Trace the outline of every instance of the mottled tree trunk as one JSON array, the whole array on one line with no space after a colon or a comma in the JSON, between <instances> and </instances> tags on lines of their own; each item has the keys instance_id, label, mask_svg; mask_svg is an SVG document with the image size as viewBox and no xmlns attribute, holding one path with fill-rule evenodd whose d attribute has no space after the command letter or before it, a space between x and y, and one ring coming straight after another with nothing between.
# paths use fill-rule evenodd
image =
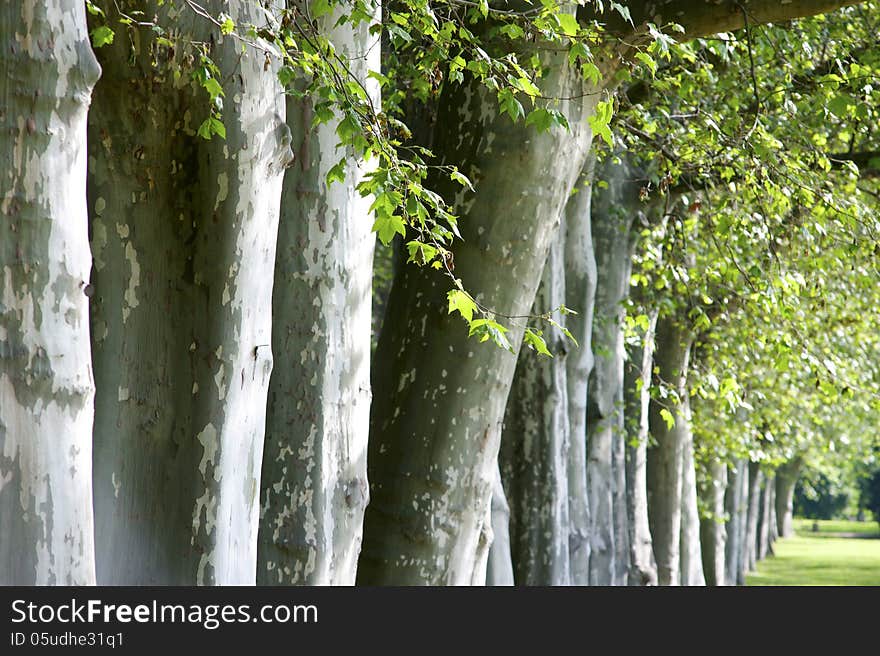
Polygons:
<instances>
[{"instance_id":1,"label":"mottled tree trunk","mask_svg":"<svg viewBox=\"0 0 880 656\"><path fill-rule=\"evenodd\" d=\"M758 525L760 508L760 495L763 475L758 462L749 462L749 476L747 522L745 541L745 562L746 570L750 572L755 571L757 560Z\"/></svg>"},{"instance_id":2,"label":"mottled tree trunk","mask_svg":"<svg viewBox=\"0 0 880 656\"><path fill-rule=\"evenodd\" d=\"M629 586L657 585L657 570L649 524L647 498L647 446L649 438L649 416L654 344L654 336L658 313L654 311L650 314L648 327L639 345L630 349L625 371L625 405L627 501L629 522L629 569L627 580Z\"/></svg>"},{"instance_id":3,"label":"mottled tree trunk","mask_svg":"<svg viewBox=\"0 0 880 656\"><path fill-rule=\"evenodd\" d=\"M588 379L594 363L592 347L592 331L597 271L591 229L591 209L592 183L595 165L595 155L590 153L572 196L565 207L565 265L566 305L578 313L566 316L566 326L580 346L571 349L566 358L567 369L566 373L570 436L568 465L569 517L570 526L569 545L570 577L572 585L589 585L590 533L590 512L587 482L587 395Z\"/></svg>"},{"instance_id":4,"label":"mottled tree trunk","mask_svg":"<svg viewBox=\"0 0 880 656\"><path fill-rule=\"evenodd\" d=\"M740 541L741 532L740 526L743 515L742 509L744 505L743 493L743 480L747 478L747 468L745 460L737 460L728 470L727 480L728 484L725 493L724 507L727 518L726 531L727 539L725 549L725 577L726 585L738 585L738 572L742 545Z\"/></svg>"},{"instance_id":5,"label":"mottled tree trunk","mask_svg":"<svg viewBox=\"0 0 880 656\"><path fill-rule=\"evenodd\" d=\"M690 350L694 337L692 331L673 318L658 319L654 357L655 385L664 382L675 392L664 398L652 398L650 414L650 431L657 445L647 451L647 482L649 517L654 550L658 571L659 585L679 585L681 562L680 552L683 460L682 450L687 440L686 434L689 430L685 398L687 394L687 372ZM674 418L673 426L669 426L661 413L665 408Z\"/></svg>"},{"instance_id":6,"label":"mottled tree trunk","mask_svg":"<svg viewBox=\"0 0 880 656\"><path fill-rule=\"evenodd\" d=\"M682 430L682 508L681 512L680 563L681 574L680 583L684 586L702 586L706 585L703 569L700 541L700 523L697 498L696 473L694 459L694 441L691 426L691 413L689 396L686 390L682 400L682 414L685 420Z\"/></svg>"},{"instance_id":7,"label":"mottled tree trunk","mask_svg":"<svg viewBox=\"0 0 880 656\"><path fill-rule=\"evenodd\" d=\"M271 298L282 174L291 157L283 97L274 66L256 46L244 51L233 37L221 37L214 25L185 5L147 6L147 14L179 29L181 45L173 51L155 43L150 28L135 27L101 50L105 74L97 89L89 135L90 173L89 188L95 273L92 325L96 384L94 476L98 577L102 584L253 584L255 579L260 482L267 391L271 369ZM213 44L210 54L222 73L226 138L207 141L195 133L210 108L208 96L191 80L186 42L189 37ZM203 2L212 15L227 11L238 25L266 21L261 8L249 2ZM105 12L115 16L115 4L107 2Z\"/></svg>"},{"instance_id":8,"label":"mottled tree trunk","mask_svg":"<svg viewBox=\"0 0 880 656\"><path fill-rule=\"evenodd\" d=\"M728 585L743 585L745 581L745 574L746 552L745 537L747 530L748 496L749 488L749 469L747 460L743 459L737 461L728 471L728 487L725 497L725 509L729 517L727 533L726 566L726 577Z\"/></svg>"},{"instance_id":9,"label":"mottled tree trunk","mask_svg":"<svg viewBox=\"0 0 880 656\"><path fill-rule=\"evenodd\" d=\"M337 149L336 119L312 129L312 99L288 96L287 115L297 161L285 171L273 298L273 353L275 364L270 384L262 478L261 521L257 581L262 584L354 585L362 532L363 515L368 499L366 464L370 398L369 386L372 258L374 242L369 208L372 198L363 198L355 188L365 174L364 166L353 154ZM366 22L353 29L350 22L332 29L342 10L321 19L328 37L351 70L371 92L374 104L378 107L378 86L366 73L379 68L378 36L370 36ZM345 182L326 185L327 173L342 158L346 159Z\"/></svg>"},{"instance_id":10,"label":"mottled tree trunk","mask_svg":"<svg viewBox=\"0 0 880 656\"><path fill-rule=\"evenodd\" d=\"M725 562L725 553L727 541L727 527L724 520L725 514L725 495L728 485L726 464L718 461L713 461L710 466L708 479L700 491L702 501L709 512L707 517L700 517L700 540L702 560L706 584L710 586L722 586L727 585Z\"/></svg>"},{"instance_id":11,"label":"mottled tree trunk","mask_svg":"<svg viewBox=\"0 0 880 656\"><path fill-rule=\"evenodd\" d=\"M491 521L493 538L488 557L486 579L486 585L493 586L514 586L514 576L512 560L509 528L510 524L510 509L505 494L501 479L500 469L496 469L496 479L493 485L491 505Z\"/></svg>"},{"instance_id":12,"label":"mottled tree trunk","mask_svg":"<svg viewBox=\"0 0 880 656\"><path fill-rule=\"evenodd\" d=\"M515 354L469 338L461 317L447 314L448 279L433 270L404 266L395 279L375 359L383 364L375 371L369 455L371 501L366 513L363 551L359 563L358 582L368 584L467 584L472 581L477 549L487 516L504 411L516 363ZM454 248L455 274L478 300L507 315L525 315L531 309L550 243L555 239L564 205L580 173L592 139L585 121L598 99L594 89L585 89L576 71L567 65L564 54L543 54L549 69L543 84L546 95L568 98L555 106L567 116L572 132L556 129L541 133L499 114L494 98L477 84L448 87L440 104L433 149L446 163L455 163L476 183L476 195L453 189L441 180L436 187L454 201L463 238ZM516 353L521 342L522 329L517 322L507 335Z\"/></svg>"},{"instance_id":13,"label":"mottled tree trunk","mask_svg":"<svg viewBox=\"0 0 880 656\"><path fill-rule=\"evenodd\" d=\"M638 189L631 170L625 161L617 162L611 157L596 176L608 184L606 188L595 190L592 206L592 232L597 264L597 282L593 322L592 345L595 360L589 381L587 403L587 471L591 524L590 584L595 585L624 584L629 562L626 499L623 402L624 364L624 303L628 294L634 241L631 237L631 228L638 209Z\"/></svg>"},{"instance_id":14,"label":"mottled tree trunk","mask_svg":"<svg viewBox=\"0 0 880 656\"><path fill-rule=\"evenodd\" d=\"M775 507L778 535L783 538L794 535L792 522L793 514L793 497L795 485L802 465L802 457L796 457L778 468L776 475Z\"/></svg>"},{"instance_id":15,"label":"mottled tree trunk","mask_svg":"<svg viewBox=\"0 0 880 656\"><path fill-rule=\"evenodd\" d=\"M772 552L770 525L772 502L772 489L776 486L772 476L764 474L760 500L760 512L758 533L757 540L757 561L763 560L768 554Z\"/></svg>"},{"instance_id":16,"label":"mottled tree trunk","mask_svg":"<svg viewBox=\"0 0 880 656\"><path fill-rule=\"evenodd\" d=\"M566 372L566 354L571 345L565 343L565 336L557 328L550 328L543 333L552 357L540 356L532 349L523 349L520 353L505 415L499 457L502 479L511 510L510 537L515 582L520 585L566 585L570 583L569 548L569 492L568 488L569 436ZM560 239L551 245L543 277L532 310L535 315L546 314L563 303L565 296L564 247Z\"/></svg>"},{"instance_id":17,"label":"mottled tree trunk","mask_svg":"<svg viewBox=\"0 0 880 656\"><path fill-rule=\"evenodd\" d=\"M770 552L773 553L773 545L779 537L776 509L776 492L777 486L775 471L768 483L770 497L769 504L769 518L768 522L769 530L769 538Z\"/></svg>"},{"instance_id":18,"label":"mottled tree trunk","mask_svg":"<svg viewBox=\"0 0 880 656\"><path fill-rule=\"evenodd\" d=\"M88 240L86 194L86 123L91 91L101 72L88 41L84 4L67 0L48 0L44 2L4 2L0 7L0 145L0 413L0 585L93 585L95 578L91 473L94 386L89 345L88 300L91 261Z\"/></svg>"}]
</instances>

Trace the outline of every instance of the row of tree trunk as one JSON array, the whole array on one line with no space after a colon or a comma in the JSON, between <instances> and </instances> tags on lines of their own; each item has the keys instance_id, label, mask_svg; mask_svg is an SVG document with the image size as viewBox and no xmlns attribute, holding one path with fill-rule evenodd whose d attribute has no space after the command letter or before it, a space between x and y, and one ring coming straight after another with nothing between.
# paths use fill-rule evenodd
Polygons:
<instances>
[{"instance_id":1,"label":"row of tree trunk","mask_svg":"<svg viewBox=\"0 0 880 656\"><path fill-rule=\"evenodd\" d=\"M328 188L325 173L338 158L333 124L312 131L309 100L285 100L269 44L244 49L185 4L123 0L97 2L107 14L141 12L175 28L178 47L161 46L149 25L130 24L94 57L82 1L53 0L0 7L0 41L8 45L0 78L2 149L0 248L0 583L241 584L255 583L480 584L487 579L520 583L671 583L701 580L686 374L692 335L673 317L656 317L656 374L674 389L670 428L644 383L636 393L624 381L651 378L651 339L625 360L622 303L627 292L636 208L632 176L624 170L603 175L610 185L591 211L591 133L587 121L623 63L621 50L596 51L602 81L586 83L564 53L545 50L542 88L573 129L540 132L500 115L494 97L477 82L445 86L430 141L442 164L455 164L476 182L476 194L456 194L439 179L433 186L455 202L464 239L455 246L455 273L476 298L511 317L550 309L561 299L581 313L566 318L580 349L548 331L553 360L523 357L468 339L461 321L445 312L447 280L432 270L403 266L396 273L370 375L370 219L354 187L365 171L352 158L344 185ZM199 59L185 44L206 44L223 77L225 139L205 140L196 132L212 108L190 72ZM324 29L359 77L378 67L376 37L325 17ZM236 25L263 23L266 14L254 2L210 0L200 4L213 15L228 13ZM514 323L507 337L518 353L524 326Z\"/></svg>"}]
</instances>

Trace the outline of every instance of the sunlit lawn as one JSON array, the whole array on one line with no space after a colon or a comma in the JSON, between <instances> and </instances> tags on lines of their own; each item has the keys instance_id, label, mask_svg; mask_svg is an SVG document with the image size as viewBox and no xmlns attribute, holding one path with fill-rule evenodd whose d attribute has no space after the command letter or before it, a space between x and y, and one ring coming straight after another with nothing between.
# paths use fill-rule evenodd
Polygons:
<instances>
[{"instance_id":1,"label":"sunlit lawn","mask_svg":"<svg viewBox=\"0 0 880 656\"><path fill-rule=\"evenodd\" d=\"M796 536L778 541L774 546L775 555L758 563L758 572L747 575L746 584L751 586L768 585L880 585L880 533L877 522L819 521L819 533L812 531L813 522L809 520L795 520ZM842 533L860 534L866 537L837 537Z\"/></svg>"}]
</instances>

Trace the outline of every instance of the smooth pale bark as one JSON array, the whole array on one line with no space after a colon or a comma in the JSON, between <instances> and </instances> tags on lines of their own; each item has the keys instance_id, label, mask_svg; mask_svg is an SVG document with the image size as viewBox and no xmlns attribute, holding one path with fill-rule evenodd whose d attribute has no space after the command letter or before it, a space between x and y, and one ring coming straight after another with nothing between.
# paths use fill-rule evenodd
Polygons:
<instances>
[{"instance_id":1,"label":"smooth pale bark","mask_svg":"<svg viewBox=\"0 0 880 656\"><path fill-rule=\"evenodd\" d=\"M793 498L794 490L803 460L798 456L778 468L776 474L775 508L778 536L784 538L794 535L792 520L793 516Z\"/></svg>"},{"instance_id":2,"label":"smooth pale bark","mask_svg":"<svg viewBox=\"0 0 880 656\"><path fill-rule=\"evenodd\" d=\"M88 240L86 194L86 122L92 89L101 72L90 46L83 3L66 0L39 2L4 2L0 7L0 99L0 306L0 585L93 585L95 581L91 471L94 384L90 360L88 300L91 261Z\"/></svg>"},{"instance_id":3,"label":"smooth pale bark","mask_svg":"<svg viewBox=\"0 0 880 656\"><path fill-rule=\"evenodd\" d=\"M376 353L373 383L376 394L372 407L368 463L371 501L366 513L363 551L359 563L359 584L468 584L473 578L479 539L487 516L504 411L516 363L515 354L468 337L462 318L447 313L449 281L437 271L410 266L402 268L395 279ZM556 238L564 205L583 166L592 139L586 121L599 98L594 89L587 89L561 53L544 53L549 72L542 85L548 95L567 99L554 106L567 117L572 132L554 128L541 134L498 113L496 100L476 83L448 87L441 99L432 149L446 162L458 165L475 184L476 195L440 180L435 187L452 199L463 238L453 247L455 274L478 300L507 315L525 315L531 309L550 243ZM517 353L522 339L521 322L515 322L506 336Z\"/></svg>"},{"instance_id":4,"label":"smooth pale bark","mask_svg":"<svg viewBox=\"0 0 880 656\"><path fill-rule=\"evenodd\" d=\"M657 564L659 585L679 585L681 562L680 551L683 463L682 451L689 431L687 406L683 401L687 395L687 371L690 351L694 337L692 331L674 318L661 316L657 324L654 366L657 384L663 381L672 387L680 400L677 404L673 395L652 399L650 411L650 428L655 444L647 453L647 481L649 517L655 557ZM664 408L671 414L675 423L670 427L660 413Z\"/></svg>"},{"instance_id":5,"label":"smooth pale bark","mask_svg":"<svg viewBox=\"0 0 880 656\"><path fill-rule=\"evenodd\" d=\"M624 302L628 294L634 241L631 237L631 228L638 209L638 188L627 162L610 157L596 177L607 183L607 187L594 190L592 205L592 231L597 267L597 281L593 322L592 345L595 361L589 379L587 403L587 475L591 525L590 584L595 585L624 584L629 558L626 510L623 398L624 368Z\"/></svg>"},{"instance_id":6,"label":"smooth pale bark","mask_svg":"<svg viewBox=\"0 0 880 656\"><path fill-rule=\"evenodd\" d=\"M769 518L768 522L769 528L769 536L770 552L773 553L772 545L774 544L779 537L776 509L776 491L777 487L776 478L776 473L774 472L772 479L768 484L770 496L769 507Z\"/></svg>"},{"instance_id":7,"label":"smooth pale bark","mask_svg":"<svg viewBox=\"0 0 880 656\"><path fill-rule=\"evenodd\" d=\"M682 413L686 423L682 427L682 500L680 550L680 584L684 586L702 586L706 585L703 569L700 539L700 521L698 507L696 477L694 458L694 440L691 428L691 412L689 395L685 392L682 398Z\"/></svg>"},{"instance_id":8,"label":"smooth pale bark","mask_svg":"<svg viewBox=\"0 0 880 656\"><path fill-rule=\"evenodd\" d=\"M750 572L756 570L757 556L758 524L760 509L760 497L763 475L759 463L749 462L749 471L748 505L747 514L747 526L745 540L745 562L746 570Z\"/></svg>"},{"instance_id":9,"label":"smooth pale bark","mask_svg":"<svg viewBox=\"0 0 880 656\"><path fill-rule=\"evenodd\" d=\"M700 490L700 497L708 511L708 516L700 518L700 540L703 568L706 584L710 586L722 586L727 585L725 562L725 552L727 541L727 524L725 520L725 495L728 485L726 463L713 461L709 468L709 477Z\"/></svg>"},{"instance_id":10,"label":"smooth pale bark","mask_svg":"<svg viewBox=\"0 0 880 656\"><path fill-rule=\"evenodd\" d=\"M493 487L491 505L491 521L493 537L487 561L486 585L493 586L514 586L514 577L509 530L510 518L510 509L505 494L501 479L500 469L498 469Z\"/></svg>"},{"instance_id":11,"label":"smooth pale bark","mask_svg":"<svg viewBox=\"0 0 880 656\"><path fill-rule=\"evenodd\" d=\"M750 483L750 473L748 461L744 460L737 464L742 473L737 480L739 487L738 495L740 500L736 525L737 537L736 563L734 563L735 581L736 585L744 585L747 565L748 548L746 542L746 537L748 533L748 514Z\"/></svg>"},{"instance_id":12,"label":"smooth pale bark","mask_svg":"<svg viewBox=\"0 0 880 656\"><path fill-rule=\"evenodd\" d=\"M728 467L727 484L724 503L727 520L726 528L727 540L725 550L725 577L726 585L738 585L740 554L742 548L740 526L744 517L743 509L745 502L743 491L743 482L748 480L746 460L740 459Z\"/></svg>"},{"instance_id":13,"label":"smooth pale bark","mask_svg":"<svg viewBox=\"0 0 880 656\"><path fill-rule=\"evenodd\" d=\"M655 329L658 315L656 310L649 315L649 325L638 346L631 346L625 369L625 391L626 467L627 502L629 522L629 567L627 582L630 586L657 585L657 570L649 524L647 497L647 446L649 438L649 417Z\"/></svg>"},{"instance_id":14,"label":"smooth pale bark","mask_svg":"<svg viewBox=\"0 0 880 656\"><path fill-rule=\"evenodd\" d=\"M287 114L296 160L284 175L273 301L273 353L275 364L270 383L262 477L261 519L257 580L261 584L354 585L362 534L363 514L368 501L366 450L369 426L372 259L375 237L369 210L372 198L363 198L355 188L367 171L353 153L337 150L336 119L312 129L312 99L288 97ZM376 108L379 103L379 85L366 74L379 68L378 36L370 36L366 22L354 28L348 23L332 29L342 9L319 20L330 41L371 93ZM341 158L345 158L345 182L326 185L327 173Z\"/></svg>"},{"instance_id":15,"label":"smooth pale bark","mask_svg":"<svg viewBox=\"0 0 880 656\"><path fill-rule=\"evenodd\" d=\"M263 52L220 35L215 26L185 5L146 6L147 15L179 29L181 43L189 38L214 43L210 54L223 75L225 139L204 140L195 132L209 111L208 96L190 80L184 45L171 54L159 47L155 66L151 29L135 28L100 50L105 76L96 89L89 135L89 197L95 265L95 296L92 303L93 349L96 383L94 476L98 577L101 584L253 584L255 580L260 481L267 391L271 369L271 298L282 175L292 156L283 98L274 67ZM203 2L209 13L228 12L237 25L266 21L261 8L249 2ZM124 4L123 10L144 9L143 3ZM183 65L183 74L176 79L170 70ZM107 3L106 14L115 15L115 4Z\"/></svg>"},{"instance_id":16,"label":"smooth pale bark","mask_svg":"<svg viewBox=\"0 0 880 656\"><path fill-rule=\"evenodd\" d=\"M592 183L595 167L595 155L591 153L565 209L565 271L566 305L578 313L566 316L566 327L578 343L578 347L571 349L566 358L566 373L570 437L568 467L569 509L569 549L571 585L589 585L590 531L590 512L587 482L587 428L586 424L588 379L593 366L592 333L597 271L591 231L591 209Z\"/></svg>"},{"instance_id":17,"label":"smooth pale bark","mask_svg":"<svg viewBox=\"0 0 880 656\"><path fill-rule=\"evenodd\" d=\"M569 492L568 488L569 434L566 373L568 345L559 329L551 327L544 331L544 338L553 357L539 356L533 349L523 348L520 353L505 415L499 457L502 481L511 510L510 539L515 582L519 585L568 585L570 581L569 540ZM543 315L562 304L565 298L565 272L564 247L561 236L550 248L543 277L532 309L533 315Z\"/></svg>"},{"instance_id":18,"label":"smooth pale bark","mask_svg":"<svg viewBox=\"0 0 880 656\"><path fill-rule=\"evenodd\" d=\"M758 519L758 542L756 560L764 560L768 553L773 553L773 548L770 542L770 510L773 506L773 500L771 491L775 485L772 477L765 474L762 481L761 488L760 515Z\"/></svg>"}]
</instances>

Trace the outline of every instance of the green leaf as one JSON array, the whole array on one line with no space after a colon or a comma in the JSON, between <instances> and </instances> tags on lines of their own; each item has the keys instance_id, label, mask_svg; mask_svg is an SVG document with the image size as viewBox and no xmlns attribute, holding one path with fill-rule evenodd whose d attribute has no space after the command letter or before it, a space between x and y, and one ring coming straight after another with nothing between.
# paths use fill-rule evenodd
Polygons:
<instances>
[{"instance_id":1,"label":"green leaf","mask_svg":"<svg viewBox=\"0 0 880 656\"><path fill-rule=\"evenodd\" d=\"M573 14L563 13L556 16L564 33L568 36L575 36L578 34L580 27L576 18Z\"/></svg>"},{"instance_id":2,"label":"green leaf","mask_svg":"<svg viewBox=\"0 0 880 656\"><path fill-rule=\"evenodd\" d=\"M114 38L114 34L113 30L106 26L100 26L91 31L91 37L93 48L100 48L105 45L113 43Z\"/></svg>"},{"instance_id":3,"label":"green leaf","mask_svg":"<svg viewBox=\"0 0 880 656\"><path fill-rule=\"evenodd\" d=\"M539 354L546 355L552 358L553 356L547 348L546 343L540 333L536 333L527 327L524 336L524 340L527 345L537 351Z\"/></svg>"},{"instance_id":4,"label":"green leaf","mask_svg":"<svg viewBox=\"0 0 880 656\"><path fill-rule=\"evenodd\" d=\"M539 132L543 132L549 129L554 124L554 118L550 112L543 108L536 108L528 114L525 123L527 125L534 125Z\"/></svg>"},{"instance_id":5,"label":"green leaf","mask_svg":"<svg viewBox=\"0 0 880 656\"><path fill-rule=\"evenodd\" d=\"M473 314L479 310L477 305L467 292L460 289L454 289L449 291L447 295L448 303L448 314L458 311L465 320L471 325L473 321Z\"/></svg>"},{"instance_id":6,"label":"green leaf","mask_svg":"<svg viewBox=\"0 0 880 656\"><path fill-rule=\"evenodd\" d=\"M386 247L391 241L396 233L405 236L406 228L403 219L399 215L393 214L384 214L377 216L372 229L377 233L379 238Z\"/></svg>"},{"instance_id":7,"label":"green leaf","mask_svg":"<svg viewBox=\"0 0 880 656\"><path fill-rule=\"evenodd\" d=\"M671 430L675 424L675 420L672 414L665 408L660 409L660 414L666 424L667 430Z\"/></svg>"},{"instance_id":8,"label":"green leaf","mask_svg":"<svg viewBox=\"0 0 880 656\"><path fill-rule=\"evenodd\" d=\"M326 183L329 188L335 180L341 183L345 182L345 161L343 160L334 165L328 172L326 178Z\"/></svg>"}]
</instances>

